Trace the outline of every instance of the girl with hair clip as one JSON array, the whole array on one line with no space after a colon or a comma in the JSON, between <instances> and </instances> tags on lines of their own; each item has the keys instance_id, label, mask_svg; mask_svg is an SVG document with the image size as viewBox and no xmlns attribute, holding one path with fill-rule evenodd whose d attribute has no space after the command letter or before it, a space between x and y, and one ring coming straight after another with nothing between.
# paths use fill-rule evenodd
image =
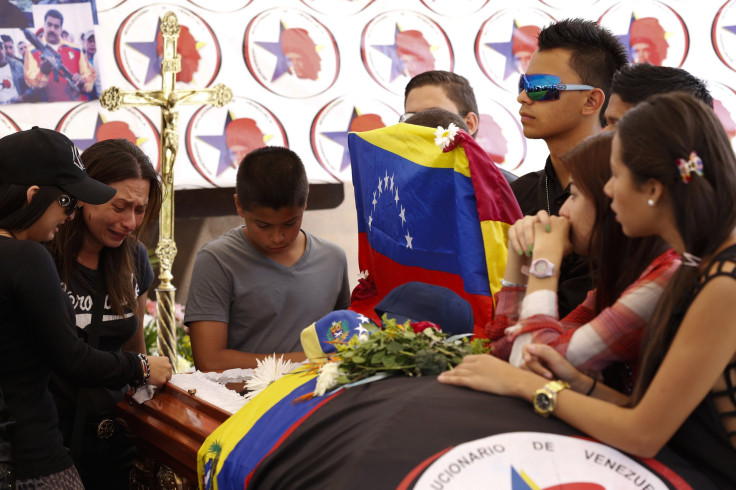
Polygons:
<instances>
[{"instance_id":1,"label":"girl with hair clip","mask_svg":"<svg viewBox=\"0 0 736 490\"><path fill-rule=\"evenodd\" d=\"M101 204L111 200L116 190L87 176L75 145L60 133L35 127L0 138L0 319L0 385L13 425L10 436L14 476L18 489L37 488L83 489L83 485L63 442L58 426L58 415L48 384L51 373L82 386L101 386L119 388L127 384L138 386L148 383L161 387L171 376L172 370L168 359L130 352L105 352L91 348L78 338L71 302L59 286L59 277L50 254L39 242L50 241L65 223L73 219L79 202Z\"/></svg>"},{"instance_id":2,"label":"girl with hair clip","mask_svg":"<svg viewBox=\"0 0 736 490\"><path fill-rule=\"evenodd\" d=\"M147 293L153 281L153 272L146 249L138 238L150 230L158 215L162 194L159 177L148 157L137 146L125 139L111 139L95 143L82 153L81 158L90 177L111 187L118 191L110 201L100 204L83 203L76 215L55 237L50 246L61 280L62 287L73 303L77 326L85 331L87 343L102 350L146 354L143 327ZM129 472L135 460L135 448L125 429L115 418L115 405L123 399L125 389L111 390L103 388L79 390L75 384L54 375L50 385L56 401L62 433L86 488L129 488Z\"/></svg>"},{"instance_id":3,"label":"girl with hair clip","mask_svg":"<svg viewBox=\"0 0 736 490\"><path fill-rule=\"evenodd\" d=\"M551 347L538 344L527 345L524 350L525 363L535 372L519 369L491 356L468 356L458 367L439 376L439 381L530 400L539 414L556 416L602 442L638 456L652 457L667 443L722 488L736 488L736 390L733 383L736 376L736 330L733 326L736 313L736 157L723 127L711 109L687 94L674 93L654 96L627 113L620 122L613 141L611 161L612 176L605 188L624 233L629 237L659 236L680 254L684 262L668 284L644 336L640 373L630 399L599 383L587 397L594 380L576 370ZM535 234L557 234L563 223L551 222L551 230L547 233L543 223L535 223ZM552 246L535 248L535 257L561 253Z\"/></svg>"},{"instance_id":4,"label":"girl with hair clip","mask_svg":"<svg viewBox=\"0 0 736 490\"><path fill-rule=\"evenodd\" d=\"M493 354L518 366L523 364L522 349L527 343L543 343L551 346L579 369L593 375L605 369L607 383L630 394L644 329L666 285L680 265L679 255L657 236L628 238L622 231L611 208L611 200L602 189L611 176L610 159L613 133L603 133L585 140L561 158L571 176L570 196L560 209L560 216L548 216L545 211L518 220L509 230L509 255L502 289L497 296L497 307L494 319L486 328L488 338L492 340ZM544 247L550 239L557 239L560 251L565 254L573 252L590 258L595 288L588 293L586 300L564 318L559 319L557 311L557 274L563 257L538 257L532 262L532 252ZM536 222L564 229L569 222L569 234L534 234ZM535 276L540 267L550 267L550 278Z\"/></svg>"}]
</instances>

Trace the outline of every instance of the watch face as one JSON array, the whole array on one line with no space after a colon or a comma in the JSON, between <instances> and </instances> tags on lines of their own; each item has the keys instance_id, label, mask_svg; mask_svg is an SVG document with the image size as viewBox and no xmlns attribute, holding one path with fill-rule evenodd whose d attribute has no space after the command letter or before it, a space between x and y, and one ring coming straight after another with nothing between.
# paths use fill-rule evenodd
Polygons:
<instances>
[{"instance_id":1,"label":"watch face","mask_svg":"<svg viewBox=\"0 0 736 490\"><path fill-rule=\"evenodd\" d=\"M547 270L547 263L543 261L537 260L533 265L534 270L533 272L540 275L545 273Z\"/></svg>"},{"instance_id":2,"label":"watch face","mask_svg":"<svg viewBox=\"0 0 736 490\"><path fill-rule=\"evenodd\" d=\"M535 400L535 404L538 409L542 411L548 411L551 407L551 399L548 394L544 393L538 393Z\"/></svg>"}]
</instances>

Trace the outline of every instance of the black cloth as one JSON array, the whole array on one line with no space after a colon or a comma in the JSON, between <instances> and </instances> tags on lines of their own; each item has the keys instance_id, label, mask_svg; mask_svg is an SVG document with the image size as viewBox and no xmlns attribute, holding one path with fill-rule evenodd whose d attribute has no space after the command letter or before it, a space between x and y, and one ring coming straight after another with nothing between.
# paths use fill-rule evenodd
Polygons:
<instances>
[{"instance_id":1,"label":"black cloth","mask_svg":"<svg viewBox=\"0 0 736 490\"><path fill-rule=\"evenodd\" d=\"M555 171L550 157L548 155L544 169L521 176L510 185L524 215L534 215L541 210L545 210L551 215L559 215L559 210L570 195L569 185L563 189ZM593 288L593 284L588 259L572 252L563 258L560 268L560 277L558 287L558 303L559 317L563 318L585 300L588 292Z\"/></svg>"},{"instance_id":2,"label":"black cloth","mask_svg":"<svg viewBox=\"0 0 736 490\"><path fill-rule=\"evenodd\" d=\"M103 278L99 270L92 270L78 263L74 265L83 277L85 281L75 281L69 284L61 284L71 301L73 306L77 327L83 330L87 328L91 320L94 301L92 290L99 296L105 296L105 304L101 327L99 331L99 340L98 349L120 353L124 344L130 340L138 329L138 320L135 311L128 309L124 316L116 315L111 308ZM114 416L115 405L124 398L125 389L113 390L105 388L90 390L90 401L87 411L87 421L92 422ZM74 418L78 387L72 380L66 380L58 376L52 376L50 387L55 400L61 421L71 423ZM139 243L134 253L136 258L136 276L133 280L136 288L136 297L145 292L151 287L154 275L144 246ZM69 435L65 433L65 442Z\"/></svg>"},{"instance_id":3,"label":"black cloth","mask_svg":"<svg viewBox=\"0 0 736 490\"><path fill-rule=\"evenodd\" d=\"M672 448L699 467L707 471L721 489L736 489L736 452L721 421L721 417L715 405L712 391L704 399L678 430L669 443ZM670 319L671 323L679 326L692 302L705 284L714 277L719 276L706 274L700 278L698 284L679 301ZM736 246L731 246L720 253L710 264L729 263L736 265ZM727 275L736 279L736 269L732 272L718 275ZM723 375L728 379L731 375L728 367ZM711 265L704 270L711 271Z\"/></svg>"},{"instance_id":4,"label":"black cloth","mask_svg":"<svg viewBox=\"0 0 736 490\"><path fill-rule=\"evenodd\" d=\"M119 427L111 439L98 439L95 428L105 418L115 419L115 405L123 399L127 387L115 390L102 388L85 389L85 428L80 459L76 463L85 488L112 488L116 481L123 489L129 484L127 475L135 460L135 446ZM121 354L123 345L133 337L139 327L136 311L128 308L122 316L115 313L111 307L102 272L74 263L83 280L74 280L67 284L61 283L62 288L71 300L74 310L77 328L87 331L92 320L96 298L104 298L104 309L102 313L101 323L97 325L98 341L97 349ZM79 387L75 382L53 374L49 387L55 399L65 446L70 448L78 399ZM136 270L133 280L137 298L151 287L154 275L145 247L139 242L134 252Z\"/></svg>"},{"instance_id":5,"label":"black cloth","mask_svg":"<svg viewBox=\"0 0 736 490\"><path fill-rule=\"evenodd\" d=\"M1 390L0 392L0 464L12 462L9 431L13 424L7 405L6 405Z\"/></svg>"},{"instance_id":6,"label":"black cloth","mask_svg":"<svg viewBox=\"0 0 736 490\"><path fill-rule=\"evenodd\" d=\"M423 463L430 462L443 451L463 443L498 434L516 432L536 432L587 437L555 417L544 418L534 413L530 404L526 401L439 383L434 376L411 377L397 376L376 382L348 388L315 410L258 464L247 487L255 489L339 488L362 489L411 488L424 469ZM655 457L656 461L636 459L665 480L671 481L667 475L659 472L664 468L648 464L658 462L671 470L693 488L700 490L713 489L712 484L694 467L665 447ZM439 484L431 488L458 488ZM632 482L631 488L645 488ZM490 481L486 487L495 488Z\"/></svg>"},{"instance_id":7,"label":"black cloth","mask_svg":"<svg viewBox=\"0 0 736 490\"><path fill-rule=\"evenodd\" d=\"M11 417L16 423L9 434L17 479L27 479L59 472L72 466L72 461L63 445L56 409L48 384L52 370L64 377L75 379L81 385L102 385L117 389L131 381L143 378L138 357L130 353L121 354L94 350L81 341L76 332L71 304L59 286L60 280L49 252L38 242L0 237L0 386Z\"/></svg>"}]
</instances>

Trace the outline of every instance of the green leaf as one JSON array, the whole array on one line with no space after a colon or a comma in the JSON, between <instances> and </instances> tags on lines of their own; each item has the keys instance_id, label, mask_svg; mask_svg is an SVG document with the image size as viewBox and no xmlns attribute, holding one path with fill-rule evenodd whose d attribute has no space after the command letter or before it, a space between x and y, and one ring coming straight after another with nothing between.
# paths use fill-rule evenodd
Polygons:
<instances>
[{"instance_id":1,"label":"green leaf","mask_svg":"<svg viewBox=\"0 0 736 490\"><path fill-rule=\"evenodd\" d=\"M357 364L361 364L365 362L365 358L357 354L352 357L352 361Z\"/></svg>"},{"instance_id":2,"label":"green leaf","mask_svg":"<svg viewBox=\"0 0 736 490\"><path fill-rule=\"evenodd\" d=\"M383 359L382 364L386 367L393 367L393 366L396 361L396 356L392 355L386 355Z\"/></svg>"},{"instance_id":3,"label":"green leaf","mask_svg":"<svg viewBox=\"0 0 736 490\"><path fill-rule=\"evenodd\" d=\"M395 341L388 343L387 348L388 352L392 354L396 354L402 350L404 346L399 342Z\"/></svg>"}]
</instances>

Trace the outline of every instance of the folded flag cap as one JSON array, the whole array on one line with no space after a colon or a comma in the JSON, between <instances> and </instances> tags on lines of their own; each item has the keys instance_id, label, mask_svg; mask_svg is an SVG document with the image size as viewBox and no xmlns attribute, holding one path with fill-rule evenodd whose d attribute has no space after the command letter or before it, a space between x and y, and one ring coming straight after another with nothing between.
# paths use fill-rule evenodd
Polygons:
<instances>
[{"instance_id":1,"label":"folded flag cap","mask_svg":"<svg viewBox=\"0 0 736 490\"><path fill-rule=\"evenodd\" d=\"M327 356L336 352L335 344L349 341L351 337L364 333L368 334L379 329L370 319L363 315L349 310L337 310L331 312L304 329L301 334L301 341L303 349L308 358L312 362L324 362Z\"/></svg>"},{"instance_id":2,"label":"folded flag cap","mask_svg":"<svg viewBox=\"0 0 736 490\"><path fill-rule=\"evenodd\" d=\"M413 322L428 321L434 323L450 336L458 334L473 333L473 313L470 303L451 290L444 287L416 281L412 281L399 286L390 291L376 306L375 311L381 318L385 313L388 318L393 318L399 323L404 323L407 319Z\"/></svg>"}]
</instances>

